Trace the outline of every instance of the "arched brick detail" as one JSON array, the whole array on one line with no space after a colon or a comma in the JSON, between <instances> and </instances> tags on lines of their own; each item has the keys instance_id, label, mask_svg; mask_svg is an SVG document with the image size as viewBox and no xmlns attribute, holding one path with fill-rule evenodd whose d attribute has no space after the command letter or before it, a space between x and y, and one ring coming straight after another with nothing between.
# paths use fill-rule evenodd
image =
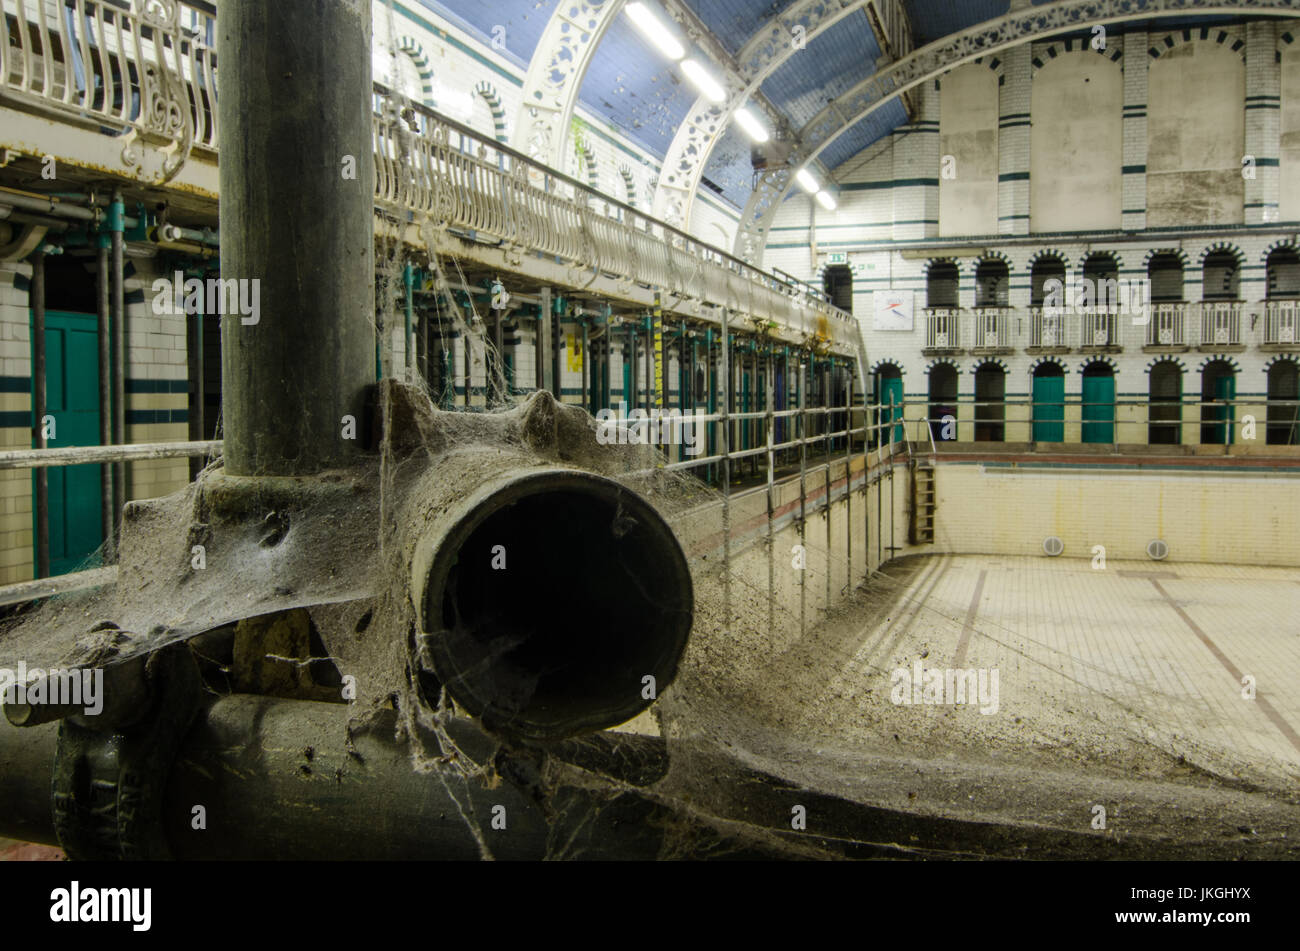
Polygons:
<instances>
[{"instance_id":1,"label":"arched brick detail","mask_svg":"<svg viewBox=\"0 0 1300 951\"><path fill-rule=\"evenodd\" d=\"M475 92L486 101L493 119L495 139L503 143L507 142L506 127L506 114L498 93L492 84L485 80L478 83L475 87Z\"/></svg>"},{"instance_id":2,"label":"arched brick detail","mask_svg":"<svg viewBox=\"0 0 1300 951\"><path fill-rule=\"evenodd\" d=\"M1055 356L1044 356L1037 359L1030 364L1029 371L1031 379L1038 368L1043 365L1052 364L1059 366L1061 368L1063 375L1067 375L1071 372L1067 364L1062 360Z\"/></svg>"},{"instance_id":3,"label":"arched brick detail","mask_svg":"<svg viewBox=\"0 0 1300 951\"><path fill-rule=\"evenodd\" d=\"M1109 256L1115 263L1117 272L1123 274L1125 266L1124 256L1119 252L1114 250L1092 250L1081 254L1075 266L1079 272L1081 277L1084 269L1089 258L1094 256Z\"/></svg>"},{"instance_id":4,"label":"arched brick detail","mask_svg":"<svg viewBox=\"0 0 1300 951\"><path fill-rule=\"evenodd\" d=\"M1143 259L1143 268L1149 270L1152 259L1158 255L1167 254L1171 254L1179 258L1185 270L1191 266L1189 257L1184 249L1176 247L1165 247L1161 248L1155 248L1148 250Z\"/></svg>"},{"instance_id":5,"label":"arched brick detail","mask_svg":"<svg viewBox=\"0 0 1300 951\"><path fill-rule=\"evenodd\" d=\"M1105 355L1090 356L1079 364L1079 374L1082 375L1090 365L1101 363L1109 366L1116 377L1119 375L1119 367L1116 361L1112 357Z\"/></svg>"},{"instance_id":6,"label":"arched brick detail","mask_svg":"<svg viewBox=\"0 0 1300 951\"><path fill-rule=\"evenodd\" d=\"M1203 372L1211 363L1220 362L1227 363L1232 369L1234 373L1241 373L1241 367L1237 360L1230 354L1218 353L1212 353L1205 357L1200 363L1197 368L1198 372Z\"/></svg>"},{"instance_id":7,"label":"arched brick detail","mask_svg":"<svg viewBox=\"0 0 1300 951\"><path fill-rule=\"evenodd\" d=\"M941 365L950 365L959 376L962 371L961 366L958 360L948 357L940 357L932 360L926 365L926 371L927 378L935 368Z\"/></svg>"},{"instance_id":8,"label":"arched brick detail","mask_svg":"<svg viewBox=\"0 0 1300 951\"><path fill-rule=\"evenodd\" d=\"M433 95L433 71L429 60L421 44L411 36L405 35L398 39L398 50L408 56L416 66L421 82L421 102L427 107L436 109L436 101Z\"/></svg>"},{"instance_id":9,"label":"arched brick detail","mask_svg":"<svg viewBox=\"0 0 1300 951\"><path fill-rule=\"evenodd\" d=\"M1278 363L1291 363L1300 371L1300 356L1293 354L1277 354L1265 363L1261 371L1267 375L1271 368Z\"/></svg>"},{"instance_id":10,"label":"arched brick detail","mask_svg":"<svg viewBox=\"0 0 1300 951\"><path fill-rule=\"evenodd\" d=\"M1157 365L1163 363L1170 363L1176 365L1179 369L1180 373L1187 373L1188 369L1183 359L1170 355L1168 356L1160 356L1153 359L1146 365L1145 372L1149 375Z\"/></svg>"},{"instance_id":11,"label":"arched brick detail","mask_svg":"<svg viewBox=\"0 0 1300 951\"><path fill-rule=\"evenodd\" d=\"M971 269L963 269L960 259L949 257L927 259L925 269L925 273L928 279L929 271L937 264L951 264L955 266L960 275Z\"/></svg>"},{"instance_id":12,"label":"arched brick detail","mask_svg":"<svg viewBox=\"0 0 1300 951\"><path fill-rule=\"evenodd\" d=\"M637 202L637 194L635 180L630 167L625 164L619 167L619 173L625 185L627 199L626 203L634 208L638 207Z\"/></svg>"},{"instance_id":13,"label":"arched brick detail","mask_svg":"<svg viewBox=\"0 0 1300 951\"><path fill-rule=\"evenodd\" d=\"M1147 53L1153 60L1179 46L1198 41L1210 41L1238 53L1244 63L1246 56L1246 43L1244 39L1237 38L1215 26L1205 26L1198 28L1189 28L1164 34L1152 44Z\"/></svg>"},{"instance_id":14,"label":"arched brick detail","mask_svg":"<svg viewBox=\"0 0 1300 951\"><path fill-rule=\"evenodd\" d=\"M1245 256L1238 246L1230 242L1222 241L1210 245L1203 249L1198 260L1198 265L1203 267L1206 259L1213 253L1224 252L1232 254L1235 258L1239 267L1245 262Z\"/></svg>"},{"instance_id":15,"label":"arched brick detail","mask_svg":"<svg viewBox=\"0 0 1300 951\"><path fill-rule=\"evenodd\" d=\"M1286 248L1295 251L1300 252L1300 244L1297 244L1296 238L1294 237L1283 238L1276 241L1265 248L1261 255L1260 259L1262 263L1266 263L1270 255L1276 250Z\"/></svg>"},{"instance_id":16,"label":"arched brick detail","mask_svg":"<svg viewBox=\"0 0 1300 951\"><path fill-rule=\"evenodd\" d=\"M891 366L898 369L900 378L906 375L906 369L899 361L894 359L882 358L872 365L871 370L872 373L878 375L883 367L887 366Z\"/></svg>"},{"instance_id":17,"label":"arched brick detail","mask_svg":"<svg viewBox=\"0 0 1300 951\"><path fill-rule=\"evenodd\" d=\"M1106 57L1117 64L1123 57L1122 45L1110 43L1110 34L1107 34L1106 49L1097 49L1092 46L1092 33L1087 35L1051 42L1041 49L1032 59L1032 69L1036 72L1060 56L1067 53L1083 53L1092 52Z\"/></svg>"},{"instance_id":18,"label":"arched brick detail","mask_svg":"<svg viewBox=\"0 0 1300 951\"><path fill-rule=\"evenodd\" d=\"M985 366L995 366L1001 369L1005 375L1009 375L1009 369L1004 360L996 357L986 357L981 359L971 367L970 372L972 376Z\"/></svg>"}]
</instances>

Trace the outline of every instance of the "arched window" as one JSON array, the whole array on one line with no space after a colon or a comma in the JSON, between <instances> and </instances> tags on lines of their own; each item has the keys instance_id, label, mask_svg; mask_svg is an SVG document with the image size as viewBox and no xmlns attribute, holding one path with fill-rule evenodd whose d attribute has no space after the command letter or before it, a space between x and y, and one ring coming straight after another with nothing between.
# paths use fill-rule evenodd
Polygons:
<instances>
[{"instance_id":1,"label":"arched window","mask_svg":"<svg viewBox=\"0 0 1300 951\"><path fill-rule=\"evenodd\" d=\"M1235 372L1231 364L1223 360L1215 360L1206 365L1202 372L1201 443L1208 445L1227 445L1233 443L1233 424L1235 417L1235 407L1232 402L1235 398Z\"/></svg>"},{"instance_id":2,"label":"arched window","mask_svg":"<svg viewBox=\"0 0 1300 951\"><path fill-rule=\"evenodd\" d=\"M956 308L958 304L959 272L957 265L949 261L935 261L930 264L927 274L927 308Z\"/></svg>"},{"instance_id":3,"label":"arched window","mask_svg":"<svg viewBox=\"0 0 1300 951\"><path fill-rule=\"evenodd\" d=\"M978 368L975 375L976 420L975 437L977 441L1004 441L1005 433L1005 372L1001 366L991 363L986 363Z\"/></svg>"},{"instance_id":4,"label":"arched window","mask_svg":"<svg viewBox=\"0 0 1300 951\"><path fill-rule=\"evenodd\" d=\"M1184 301L1184 277L1182 260L1173 253L1163 252L1153 256L1148 265L1148 276L1151 288L1151 303L1170 303Z\"/></svg>"},{"instance_id":5,"label":"arched window","mask_svg":"<svg viewBox=\"0 0 1300 951\"><path fill-rule=\"evenodd\" d=\"M1155 364L1150 371L1149 386L1148 443L1155 445L1176 445L1181 443L1182 370L1178 364L1168 359Z\"/></svg>"},{"instance_id":6,"label":"arched window","mask_svg":"<svg viewBox=\"0 0 1300 951\"><path fill-rule=\"evenodd\" d=\"M1221 300L1232 301L1239 300L1239 281L1240 263L1236 255L1229 251L1220 250L1206 255L1202 269L1202 296L1204 300Z\"/></svg>"},{"instance_id":7,"label":"arched window","mask_svg":"<svg viewBox=\"0 0 1300 951\"><path fill-rule=\"evenodd\" d=\"M929 418L934 441L954 441L957 437L956 426L944 426L944 417L951 417L954 421L958 415L958 377L956 369L952 364L940 363L932 367L929 373Z\"/></svg>"},{"instance_id":8,"label":"arched window","mask_svg":"<svg viewBox=\"0 0 1300 951\"><path fill-rule=\"evenodd\" d=\"M883 427L877 431L886 443L904 439L902 424L894 426L892 434L888 427L891 422L902 419L904 395L901 369L895 364L887 363L882 365L876 370L873 402L882 408L879 412L878 424Z\"/></svg>"},{"instance_id":9,"label":"arched window","mask_svg":"<svg viewBox=\"0 0 1300 951\"><path fill-rule=\"evenodd\" d=\"M997 258L986 258L978 262L976 270L976 307L1008 307L1009 274L1006 262Z\"/></svg>"},{"instance_id":10,"label":"arched window","mask_svg":"<svg viewBox=\"0 0 1300 951\"><path fill-rule=\"evenodd\" d=\"M1081 442L1086 443L1114 443L1115 397L1115 381L1113 368L1104 362L1096 361L1088 365L1083 371L1081 400L1082 406L1082 423Z\"/></svg>"},{"instance_id":11,"label":"arched window","mask_svg":"<svg viewBox=\"0 0 1300 951\"><path fill-rule=\"evenodd\" d=\"M1268 405L1266 443L1276 445L1296 445L1300 443L1297 421L1300 417L1300 406L1296 405L1300 397L1300 366L1295 361L1282 359L1274 363L1268 370L1267 395Z\"/></svg>"},{"instance_id":12,"label":"arched window","mask_svg":"<svg viewBox=\"0 0 1300 951\"><path fill-rule=\"evenodd\" d=\"M1047 255L1036 260L1031 267L1031 307L1042 307L1047 293L1045 287L1048 280L1060 281L1064 285L1066 274L1066 267L1064 262L1061 258L1054 255Z\"/></svg>"},{"instance_id":13,"label":"arched window","mask_svg":"<svg viewBox=\"0 0 1300 951\"><path fill-rule=\"evenodd\" d=\"M1294 248L1282 247L1271 252L1267 260L1267 299L1284 299L1300 297L1300 257Z\"/></svg>"},{"instance_id":14,"label":"arched window","mask_svg":"<svg viewBox=\"0 0 1300 951\"><path fill-rule=\"evenodd\" d=\"M1107 253L1099 252L1090 255L1085 261L1083 269L1083 279L1090 282L1093 290L1093 306L1100 312L1114 312L1119 302L1118 265L1113 255Z\"/></svg>"},{"instance_id":15,"label":"arched window","mask_svg":"<svg viewBox=\"0 0 1300 951\"><path fill-rule=\"evenodd\" d=\"M823 275L823 288L835 306L852 314L853 306L853 278L851 268L846 265L832 265L827 267Z\"/></svg>"},{"instance_id":16,"label":"arched window","mask_svg":"<svg viewBox=\"0 0 1300 951\"><path fill-rule=\"evenodd\" d=\"M1046 362L1036 367L1033 374L1032 409L1032 438L1034 442L1047 442L1058 443L1064 441L1064 370L1058 363Z\"/></svg>"}]
</instances>

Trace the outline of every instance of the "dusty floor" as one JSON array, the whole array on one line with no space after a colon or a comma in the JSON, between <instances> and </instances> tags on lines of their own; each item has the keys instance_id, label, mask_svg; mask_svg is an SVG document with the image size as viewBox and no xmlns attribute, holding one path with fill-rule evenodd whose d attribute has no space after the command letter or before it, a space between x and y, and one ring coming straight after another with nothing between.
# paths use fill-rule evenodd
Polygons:
<instances>
[{"instance_id":1,"label":"dusty floor","mask_svg":"<svg viewBox=\"0 0 1300 951\"><path fill-rule=\"evenodd\" d=\"M753 767L801 786L907 814L955 817L975 822L1012 823L1117 838L1130 834L1186 844L1186 856L1300 856L1300 570L1202 565L1110 562L1099 571L1087 560L979 556L935 556L897 561L791 646L775 654L718 654L719 667L689 671L680 686L689 696L690 718L714 742ZM896 671L912 672L921 667L998 671L997 705L912 702L936 697L901 687Z\"/></svg>"}]
</instances>

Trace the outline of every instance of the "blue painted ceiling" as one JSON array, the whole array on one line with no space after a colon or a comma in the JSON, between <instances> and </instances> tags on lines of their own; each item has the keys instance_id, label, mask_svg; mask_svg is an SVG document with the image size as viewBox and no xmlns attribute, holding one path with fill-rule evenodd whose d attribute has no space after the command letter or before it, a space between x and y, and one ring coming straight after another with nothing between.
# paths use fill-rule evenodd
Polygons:
<instances>
[{"instance_id":1,"label":"blue painted ceiling","mask_svg":"<svg viewBox=\"0 0 1300 951\"><path fill-rule=\"evenodd\" d=\"M581 103L661 160L697 95L679 71L643 37L626 16L615 18L596 52L580 90ZM815 39L763 82L761 92L797 131L832 100L871 74L881 51L864 12L856 11ZM504 42L504 57L526 67L559 0L400 0L418 4L478 34L490 44L494 36ZM792 0L682 0L728 52L736 54L747 39L787 6ZM918 46L1008 13L1010 0L903 0ZM706 184L736 207L743 207L753 187L749 141L733 127L717 142L705 170ZM834 171L908 120L901 102L895 100L851 128L821 154L823 165ZM660 0L648 0L653 8Z\"/></svg>"}]
</instances>

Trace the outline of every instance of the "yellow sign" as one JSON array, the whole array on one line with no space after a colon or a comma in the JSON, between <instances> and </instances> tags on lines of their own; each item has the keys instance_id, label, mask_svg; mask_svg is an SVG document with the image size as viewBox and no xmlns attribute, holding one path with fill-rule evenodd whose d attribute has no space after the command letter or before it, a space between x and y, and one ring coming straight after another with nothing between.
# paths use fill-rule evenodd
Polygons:
<instances>
[{"instance_id":1,"label":"yellow sign","mask_svg":"<svg viewBox=\"0 0 1300 951\"><path fill-rule=\"evenodd\" d=\"M570 372L581 372L583 368L582 338L575 333L567 333L566 338L567 367Z\"/></svg>"}]
</instances>

